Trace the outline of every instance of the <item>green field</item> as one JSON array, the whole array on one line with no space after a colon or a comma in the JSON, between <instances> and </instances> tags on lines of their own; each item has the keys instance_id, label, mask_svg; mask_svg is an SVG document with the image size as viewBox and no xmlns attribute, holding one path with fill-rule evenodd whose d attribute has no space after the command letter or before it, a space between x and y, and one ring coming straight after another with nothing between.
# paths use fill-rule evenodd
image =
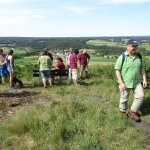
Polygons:
<instances>
[{"instance_id":1,"label":"green field","mask_svg":"<svg viewBox=\"0 0 150 150\"><path fill-rule=\"evenodd\" d=\"M150 45L148 44L144 45L146 44L142 45L139 47L145 48L145 49L150 51Z\"/></svg>"},{"instance_id":2,"label":"green field","mask_svg":"<svg viewBox=\"0 0 150 150\"><path fill-rule=\"evenodd\" d=\"M91 58L91 62L103 62L107 63L108 62L113 62L111 63L116 62L116 59L111 58L107 58L95 56L92 56Z\"/></svg>"},{"instance_id":3,"label":"green field","mask_svg":"<svg viewBox=\"0 0 150 150\"><path fill-rule=\"evenodd\" d=\"M25 57L20 59L16 59L15 62L15 64L22 65L28 65L33 64L37 64L38 58L39 57L32 56L30 57Z\"/></svg>"},{"instance_id":4,"label":"green field","mask_svg":"<svg viewBox=\"0 0 150 150\"><path fill-rule=\"evenodd\" d=\"M89 45L98 46L106 45L111 46L124 46L122 45L117 42L113 42L109 41L111 42L99 40L90 40L85 44Z\"/></svg>"},{"instance_id":5,"label":"green field","mask_svg":"<svg viewBox=\"0 0 150 150\"><path fill-rule=\"evenodd\" d=\"M14 49L14 54L25 54L27 51L19 49ZM4 49L4 52L7 53L10 51L8 49Z\"/></svg>"},{"instance_id":6,"label":"green field","mask_svg":"<svg viewBox=\"0 0 150 150\"><path fill-rule=\"evenodd\" d=\"M95 64L103 64L112 63L116 62L116 59L108 58L101 57L95 56L91 56L90 64L94 65ZM39 57L33 56L29 57L25 57L20 59L16 59L15 62L15 64L19 65L23 65L24 67L24 65L37 64L38 58ZM54 66L56 64L56 60L54 60Z\"/></svg>"},{"instance_id":7,"label":"green field","mask_svg":"<svg viewBox=\"0 0 150 150\"><path fill-rule=\"evenodd\" d=\"M89 40L87 43L87 45L100 46L104 45L111 46L124 47L125 47L125 44L124 44L117 42L106 41L98 40ZM146 49L146 50L150 50L150 46L148 42L147 44L143 44L139 46Z\"/></svg>"}]
</instances>

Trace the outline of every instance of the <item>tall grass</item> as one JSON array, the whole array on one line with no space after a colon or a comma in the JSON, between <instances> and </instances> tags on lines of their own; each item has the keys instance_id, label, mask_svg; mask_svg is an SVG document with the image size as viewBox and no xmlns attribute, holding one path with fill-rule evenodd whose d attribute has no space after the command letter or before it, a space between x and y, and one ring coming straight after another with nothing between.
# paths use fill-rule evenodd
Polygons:
<instances>
[{"instance_id":1,"label":"tall grass","mask_svg":"<svg viewBox=\"0 0 150 150\"><path fill-rule=\"evenodd\" d=\"M108 150L112 149L117 150L132 150L136 149L145 150L150 148L146 144L146 139L142 131L140 131L131 125L127 118L122 117L118 112L118 105L119 93L117 87L115 83L115 78L112 66L105 67L106 71L102 70L105 68L98 66L91 68L90 79L89 81L84 80L78 87L70 86L62 86L45 89L40 88L35 90L42 92L44 98L44 95L48 95L51 97L51 101L44 105L39 105L26 107L22 107L15 115L5 120L0 126L0 144L2 149L19 150L29 149L34 150L103 150ZM149 94L147 92L147 97Z\"/></svg>"}]
</instances>

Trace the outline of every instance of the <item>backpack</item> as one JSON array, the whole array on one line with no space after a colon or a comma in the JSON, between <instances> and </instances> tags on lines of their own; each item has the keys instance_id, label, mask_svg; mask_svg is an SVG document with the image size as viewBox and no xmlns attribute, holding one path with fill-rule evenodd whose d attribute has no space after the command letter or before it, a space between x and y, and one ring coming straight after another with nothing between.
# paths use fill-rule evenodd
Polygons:
<instances>
[{"instance_id":1,"label":"backpack","mask_svg":"<svg viewBox=\"0 0 150 150\"><path fill-rule=\"evenodd\" d=\"M125 58L126 56L124 51L122 54L122 59L121 70L122 72L123 63L124 65ZM142 64L142 55L139 53L137 53L137 55L139 58L141 62L141 66Z\"/></svg>"},{"instance_id":2,"label":"backpack","mask_svg":"<svg viewBox=\"0 0 150 150\"><path fill-rule=\"evenodd\" d=\"M15 77L13 79L13 86L15 89L19 89L23 87L23 85L22 81L18 79Z\"/></svg>"}]
</instances>

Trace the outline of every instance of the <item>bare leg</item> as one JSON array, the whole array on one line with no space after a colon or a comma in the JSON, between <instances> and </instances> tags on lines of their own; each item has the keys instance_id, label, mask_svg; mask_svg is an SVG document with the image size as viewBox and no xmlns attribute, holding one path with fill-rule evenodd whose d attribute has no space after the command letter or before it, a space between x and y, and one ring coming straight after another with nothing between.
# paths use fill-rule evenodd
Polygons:
<instances>
[{"instance_id":1,"label":"bare leg","mask_svg":"<svg viewBox=\"0 0 150 150\"><path fill-rule=\"evenodd\" d=\"M77 80L73 80L74 85L77 85Z\"/></svg>"},{"instance_id":2,"label":"bare leg","mask_svg":"<svg viewBox=\"0 0 150 150\"><path fill-rule=\"evenodd\" d=\"M82 79L83 73L82 69L80 72L80 79Z\"/></svg>"},{"instance_id":3,"label":"bare leg","mask_svg":"<svg viewBox=\"0 0 150 150\"><path fill-rule=\"evenodd\" d=\"M10 85L12 88L13 84L14 73L10 73Z\"/></svg>"},{"instance_id":4,"label":"bare leg","mask_svg":"<svg viewBox=\"0 0 150 150\"><path fill-rule=\"evenodd\" d=\"M4 85L5 81L5 77L2 77L2 82Z\"/></svg>"},{"instance_id":5,"label":"bare leg","mask_svg":"<svg viewBox=\"0 0 150 150\"><path fill-rule=\"evenodd\" d=\"M46 89L46 78L42 78L43 84Z\"/></svg>"},{"instance_id":6,"label":"bare leg","mask_svg":"<svg viewBox=\"0 0 150 150\"><path fill-rule=\"evenodd\" d=\"M52 85L52 78L48 78L48 80L51 87Z\"/></svg>"},{"instance_id":7,"label":"bare leg","mask_svg":"<svg viewBox=\"0 0 150 150\"><path fill-rule=\"evenodd\" d=\"M88 71L85 71L86 78L89 78Z\"/></svg>"}]
</instances>

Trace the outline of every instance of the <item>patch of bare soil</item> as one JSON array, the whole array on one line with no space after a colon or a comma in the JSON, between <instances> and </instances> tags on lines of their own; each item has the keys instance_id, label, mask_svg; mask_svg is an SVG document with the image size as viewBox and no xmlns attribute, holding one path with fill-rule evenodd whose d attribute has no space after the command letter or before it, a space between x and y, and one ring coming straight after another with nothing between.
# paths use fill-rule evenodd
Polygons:
<instances>
[{"instance_id":1,"label":"patch of bare soil","mask_svg":"<svg viewBox=\"0 0 150 150\"><path fill-rule=\"evenodd\" d=\"M139 122L136 122L130 118L131 123L136 127L144 132L145 135L147 139L146 144L149 148L150 146L150 122L143 121Z\"/></svg>"},{"instance_id":2,"label":"patch of bare soil","mask_svg":"<svg viewBox=\"0 0 150 150\"><path fill-rule=\"evenodd\" d=\"M9 90L5 90L1 91L0 96L0 122L2 122L6 117L11 116L14 112L18 110L19 107L17 106L27 106L41 104L45 104L49 102L51 98L48 96L44 96L39 93L40 92L29 91L21 89L22 90L14 89L7 89Z\"/></svg>"}]
</instances>

